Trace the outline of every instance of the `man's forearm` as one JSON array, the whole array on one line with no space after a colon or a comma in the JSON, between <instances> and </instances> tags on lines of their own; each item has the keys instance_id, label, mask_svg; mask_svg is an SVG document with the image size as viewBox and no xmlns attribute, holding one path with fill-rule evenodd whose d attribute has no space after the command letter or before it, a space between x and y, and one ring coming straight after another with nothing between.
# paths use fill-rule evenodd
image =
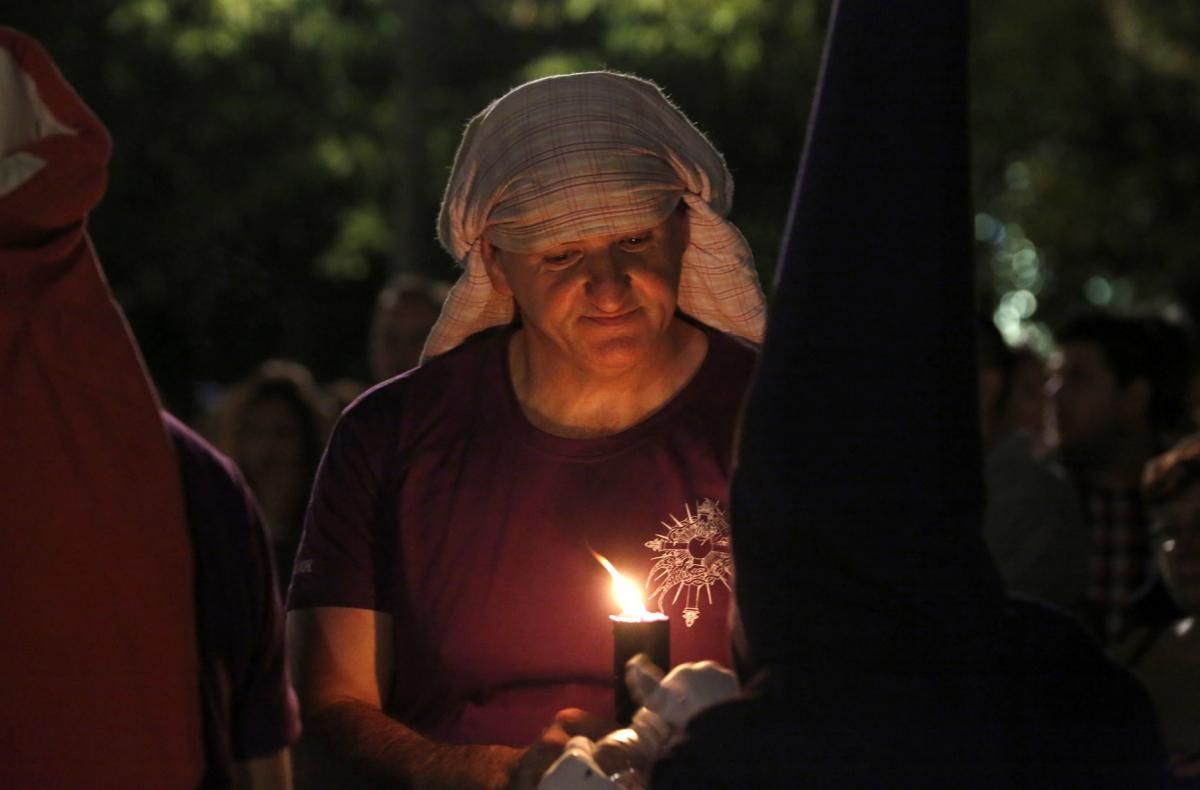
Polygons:
<instances>
[{"instance_id":1,"label":"man's forearm","mask_svg":"<svg viewBox=\"0 0 1200 790\"><path fill-rule=\"evenodd\" d=\"M522 756L523 750L500 746L450 745L429 740L370 705L354 701L344 701L325 705L305 716L303 737L294 749L297 788L361 787L416 788L434 790L445 788L491 790L505 787L510 775Z\"/></svg>"}]
</instances>

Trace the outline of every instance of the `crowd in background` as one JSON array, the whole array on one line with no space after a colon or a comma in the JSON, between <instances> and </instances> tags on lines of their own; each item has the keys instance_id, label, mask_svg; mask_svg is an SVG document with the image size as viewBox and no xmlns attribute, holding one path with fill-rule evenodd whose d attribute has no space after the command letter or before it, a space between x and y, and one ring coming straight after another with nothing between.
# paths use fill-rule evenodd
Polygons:
<instances>
[{"instance_id":1,"label":"crowd in background","mask_svg":"<svg viewBox=\"0 0 1200 790\"><path fill-rule=\"evenodd\" d=\"M1149 690L1159 712L1168 747L1178 762L1189 751L1194 757L1178 774L1194 777L1200 774L1192 746L1200 732L1200 697L1193 679L1200 662L1200 640L1192 626L1200 583L1200 484L1195 458L1198 452L1195 347L1190 324L1156 315L1120 315L1099 311L1074 316L1057 327L1055 352L1045 361L1027 348L1007 346L990 320L979 321L980 396L986 491L985 537L1010 591L1052 603L1077 615L1118 660L1132 670Z\"/></svg>"},{"instance_id":2,"label":"crowd in background","mask_svg":"<svg viewBox=\"0 0 1200 790\"><path fill-rule=\"evenodd\" d=\"M385 381L418 365L424 340L437 317L446 288L439 282L411 275L399 275L380 290L371 319L368 348L363 350L372 381L362 382L347 378L319 384L303 361L270 358L240 381L216 394L194 425L238 465L257 498L268 530L283 592L286 588L302 529L305 509L323 447L337 415L370 385Z\"/></svg>"}]
</instances>

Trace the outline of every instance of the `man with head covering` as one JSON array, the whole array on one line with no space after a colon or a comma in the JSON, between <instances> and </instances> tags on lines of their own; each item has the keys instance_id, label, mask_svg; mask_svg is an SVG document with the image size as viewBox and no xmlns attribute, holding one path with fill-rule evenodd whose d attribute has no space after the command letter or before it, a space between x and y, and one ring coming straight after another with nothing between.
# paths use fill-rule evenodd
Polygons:
<instances>
[{"instance_id":1,"label":"man with head covering","mask_svg":"<svg viewBox=\"0 0 1200 790\"><path fill-rule=\"evenodd\" d=\"M498 787L519 776L535 779L571 731L594 730L613 717L609 580L589 550L605 555L628 576L646 582L647 606L671 615L673 660L727 659L726 632L730 555L725 513L733 426L766 312L748 247L726 216L731 204L732 179L717 151L653 84L634 77L597 71L540 79L512 90L470 121L458 152L439 219L439 238L465 270L448 297L418 368L370 390L343 414L322 460L293 577L289 621L306 719L308 766L338 766L342 782L350 775L454 787Z\"/></svg>"},{"instance_id":2,"label":"man with head covering","mask_svg":"<svg viewBox=\"0 0 1200 790\"><path fill-rule=\"evenodd\" d=\"M377 295L368 337L367 360L372 383L380 382L411 369L418 364L430 330L438 318L446 293L446 287L442 282L409 273L402 273L389 281Z\"/></svg>"}]
</instances>

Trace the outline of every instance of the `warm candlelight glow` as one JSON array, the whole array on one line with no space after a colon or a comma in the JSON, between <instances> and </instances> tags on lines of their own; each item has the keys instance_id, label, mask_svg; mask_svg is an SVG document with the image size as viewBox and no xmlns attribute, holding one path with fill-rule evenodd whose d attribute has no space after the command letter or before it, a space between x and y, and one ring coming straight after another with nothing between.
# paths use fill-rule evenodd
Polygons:
<instances>
[{"instance_id":1,"label":"warm candlelight glow","mask_svg":"<svg viewBox=\"0 0 1200 790\"><path fill-rule=\"evenodd\" d=\"M635 584L618 572L609 560L593 550L592 554L612 576L612 588L614 597L621 610L620 618L647 619L652 617L645 607L641 592Z\"/></svg>"},{"instance_id":2,"label":"warm candlelight glow","mask_svg":"<svg viewBox=\"0 0 1200 790\"><path fill-rule=\"evenodd\" d=\"M619 614L609 615L613 630L613 663L614 705L618 723L629 725L638 706L633 698L626 677L628 663L639 654L645 654L651 662L665 670L670 667L670 620L663 612L647 612L641 590L632 582L617 571L609 560L591 549L593 555L612 577L612 589L615 600L622 610Z\"/></svg>"}]
</instances>

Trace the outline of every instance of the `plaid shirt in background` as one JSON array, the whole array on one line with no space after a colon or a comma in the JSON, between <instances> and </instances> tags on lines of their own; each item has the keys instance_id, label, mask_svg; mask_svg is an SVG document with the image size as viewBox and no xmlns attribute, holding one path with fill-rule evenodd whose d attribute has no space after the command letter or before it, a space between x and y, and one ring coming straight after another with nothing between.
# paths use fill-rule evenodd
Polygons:
<instances>
[{"instance_id":1,"label":"plaid shirt in background","mask_svg":"<svg viewBox=\"0 0 1200 790\"><path fill-rule=\"evenodd\" d=\"M1104 642L1109 645L1122 631L1125 619L1124 613L1132 597L1147 582L1151 558L1148 515L1137 489L1115 491L1091 488L1081 492L1084 517L1090 534L1089 573L1087 601L1095 616L1094 622Z\"/></svg>"}]
</instances>

